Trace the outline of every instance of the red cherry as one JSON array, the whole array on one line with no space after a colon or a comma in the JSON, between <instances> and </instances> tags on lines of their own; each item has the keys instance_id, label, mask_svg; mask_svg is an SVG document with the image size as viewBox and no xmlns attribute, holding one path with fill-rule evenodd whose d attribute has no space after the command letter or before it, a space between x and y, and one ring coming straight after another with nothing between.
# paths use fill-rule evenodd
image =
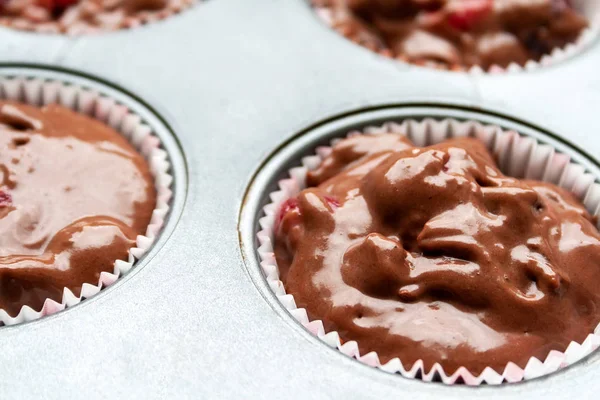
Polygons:
<instances>
[{"instance_id":1,"label":"red cherry","mask_svg":"<svg viewBox=\"0 0 600 400\"><path fill-rule=\"evenodd\" d=\"M274 229L277 233L285 216L291 212L299 211L299 203L297 198L290 198L282 203L276 216ZM334 209L340 206L340 202L336 199L330 196L324 196L324 200L329 204L332 209Z\"/></svg>"},{"instance_id":2,"label":"red cherry","mask_svg":"<svg viewBox=\"0 0 600 400\"><path fill-rule=\"evenodd\" d=\"M493 8L493 0L453 0L448 7L450 12L448 16L448 23L456 29L465 31L470 29L474 24L484 18Z\"/></svg>"},{"instance_id":3,"label":"red cherry","mask_svg":"<svg viewBox=\"0 0 600 400\"><path fill-rule=\"evenodd\" d=\"M38 0L38 5L47 9L52 12L63 10L74 4L75 4L79 1L77 0Z\"/></svg>"},{"instance_id":4,"label":"red cherry","mask_svg":"<svg viewBox=\"0 0 600 400\"><path fill-rule=\"evenodd\" d=\"M299 206L297 198L290 198L285 201L281 205L276 218L275 225L275 230L277 231L285 215L292 211L297 210Z\"/></svg>"},{"instance_id":5,"label":"red cherry","mask_svg":"<svg viewBox=\"0 0 600 400\"><path fill-rule=\"evenodd\" d=\"M52 0L37 0L38 7L39 6L47 9L51 12L54 8L54 1Z\"/></svg>"},{"instance_id":6,"label":"red cherry","mask_svg":"<svg viewBox=\"0 0 600 400\"><path fill-rule=\"evenodd\" d=\"M77 3L78 0L54 0L55 8L65 9L66 8L76 3Z\"/></svg>"},{"instance_id":7,"label":"red cherry","mask_svg":"<svg viewBox=\"0 0 600 400\"><path fill-rule=\"evenodd\" d=\"M9 194L5 192L0 190L0 207L8 207L12 205L12 196Z\"/></svg>"},{"instance_id":8,"label":"red cherry","mask_svg":"<svg viewBox=\"0 0 600 400\"><path fill-rule=\"evenodd\" d=\"M330 196L324 196L324 198L329 205L333 208L336 208L340 206L340 202L336 199Z\"/></svg>"}]
</instances>

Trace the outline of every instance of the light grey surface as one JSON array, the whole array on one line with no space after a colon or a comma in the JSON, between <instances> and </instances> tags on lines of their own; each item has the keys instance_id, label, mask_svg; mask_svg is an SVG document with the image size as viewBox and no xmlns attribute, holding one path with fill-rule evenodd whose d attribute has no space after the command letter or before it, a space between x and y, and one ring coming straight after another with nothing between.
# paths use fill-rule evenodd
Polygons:
<instances>
[{"instance_id":1,"label":"light grey surface","mask_svg":"<svg viewBox=\"0 0 600 400\"><path fill-rule=\"evenodd\" d=\"M46 63L91 73L127 88L157 108L172 124L184 149L189 173L186 206L170 238L146 265L97 297L56 316L20 326L0 329L0 398L311 398L447 398L554 398L568 395L588 399L600 392L600 355L545 379L499 387L467 388L428 384L382 373L349 359L306 336L292 320L275 311L254 284L243 261L236 228L243 195L256 167L279 145L305 127L333 115L368 106L412 101L452 103L500 110L560 133L595 156L600 152L596 110L600 105L600 46L558 66L534 73L476 77L410 67L385 60L342 39L318 22L302 0L212 0L169 20L134 30L77 39L0 30L0 61Z\"/></svg>"}]
</instances>

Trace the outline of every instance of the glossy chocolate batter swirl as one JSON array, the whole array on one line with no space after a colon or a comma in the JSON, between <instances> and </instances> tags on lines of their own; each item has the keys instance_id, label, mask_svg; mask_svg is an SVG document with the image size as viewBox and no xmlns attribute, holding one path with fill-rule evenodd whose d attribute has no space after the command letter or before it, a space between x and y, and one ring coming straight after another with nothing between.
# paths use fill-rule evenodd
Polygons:
<instances>
[{"instance_id":1,"label":"glossy chocolate batter swirl","mask_svg":"<svg viewBox=\"0 0 600 400\"><path fill-rule=\"evenodd\" d=\"M0 307L15 317L25 304L39 311L47 297L61 302L64 287L69 288L78 296L83 283L97 284L101 271L112 272L115 259L126 260L130 248L134 246L137 235L144 234L154 209L156 196L151 174L145 161L121 135L102 123L57 105L40 108L10 102L0 102L0 207Z\"/></svg>"},{"instance_id":2,"label":"glossy chocolate batter swirl","mask_svg":"<svg viewBox=\"0 0 600 400\"><path fill-rule=\"evenodd\" d=\"M361 135L342 140L316 170L308 174L308 188L283 205L276 222L275 255L287 292L293 295L298 306L306 308L310 318L322 320L327 331L336 329L344 341L356 340L362 353L377 351L382 364L397 356L407 368L422 358L428 371L438 361L448 374L463 366L478 374L488 365L501 373L509 361L524 367L532 355L543 361L552 349L563 351L571 341L582 342L600 321L600 236L590 215L571 194L551 184L517 179L503 175L482 143L474 139L453 139L431 147L417 148L401 135L386 134L374 136Z\"/></svg>"},{"instance_id":3,"label":"glossy chocolate batter swirl","mask_svg":"<svg viewBox=\"0 0 600 400\"><path fill-rule=\"evenodd\" d=\"M573 9L568 0L313 0L313 5L331 10L333 26L348 38L372 50L415 64L454 69L462 69L477 65L485 69L495 65L505 68L512 63L523 65L530 60L538 61L545 55L576 41L582 31L588 24L587 20Z\"/></svg>"}]
</instances>

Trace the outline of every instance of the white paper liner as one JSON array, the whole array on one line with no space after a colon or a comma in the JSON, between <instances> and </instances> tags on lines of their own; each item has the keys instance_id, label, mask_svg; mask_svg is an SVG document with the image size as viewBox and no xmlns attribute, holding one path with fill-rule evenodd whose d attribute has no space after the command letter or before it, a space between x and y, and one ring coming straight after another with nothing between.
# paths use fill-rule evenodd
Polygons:
<instances>
[{"instance_id":1,"label":"white paper liner","mask_svg":"<svg viewBox=\"0 0 600 400\"><path fill-rule=\"evenodd\" d=\"M449 376L437 362L429 371L424 370L423 360L418 360L408 370L397 357L382 365L377 354L373 352L361 355L356 341L341 342L337 331L325 332L322 320L309 321L305 308L297 308L293 295L287 294L283 284L280 280L273 249L273 229L277 213L283 202L296 195L306 187L306 174L320 165L322 161L331 151L331 147L323 146L316 149L316 155L304 157L301 166L289 169L289 177L278 182L279 190L270 194L271 203L264 207L265 216L259 220L260 230L256 235L259 243L258 252L261 268L270 287L281 303L299 323L328 345L361 362L390 373L398 373L409 378L419 378L425 381L441 380L444 384L453 384L460 380L468 385L478 385L485 383L494 385L531 379L546 375L577 362L600 346L600 323L582 344L571 342L565 352L551 351L543 361L532 356L524 369L509 361L501 375L489 366L478 376L462 366ZM600 185L592 174L586 171L582 166L571 161L569 156L558 152L550 145L540 143L532 137L522 136L515 131L505 131L497 126L485 125L472 121L462 122L451 119L440 120L426 119L422 121L406 120L400 124L387 123L380 127L371 127L364 130L365 134L395 133L405 135L417 146L427 146L455 137L475 137L483 141L498 161L499 166L506 174L520 178L541 180L553 183L573 192L583 203L591 214L596 216L600 215ZM354 130L348 136L361 133ZM334 138L332 146L340 140Z\"/></svg>"},{"instance_id":2,"label":"white paper liner","mask_svg":"<svg viewBox=\"0 0 600 400\"><path fill-rule=\"evenodd\" d=\"M105 123L123 135L147 161L154 180L157 195L155 208L145 234L136 236L136 246L130 249L127 261L115 260L113 272L102 272L97 284L87 283L82 284L80 296L75 296L69 288L64 288L62 300L60 303L47 298L41 310L37 311L28 306L23 306L16 317L12 317L4 310L0 309L0 322L6 325L12 325L33 320L61 311L97 294L103 288L111 285L121 276L131 270L137 260L145 254L152 246L163 225L170 208L172 193L170 188L173 178L169 173L170 165L167 152L161 148L161 140L153 134L151 127L124 105L111 98L92 90L58 81L17 77L19 78L0 78L0 99L17 101L36 106L40 106L55 103L92 117Z\"/></svg>"},{"instance_id":3,"label":"white paper liner","mask_svg":"<svg viewBox=\"0 0 600 400\"><path fill-rule=\"evenodd\" d=\"M485 70L479 66L472 66L467 72L471 74L478 75L487 73L492 74L500 74L510 72L534 71L538 69L559 63L582 52L590 46L599 35L600 31L600 1L596 0L572 0L572 4L573 8L584 15L589 20L589 27L583 31L575 42L567 44L564 48L556 48L550 53L544 56L538 61L530 60L522 66L514 62L506 67L494 65ZM329 26L333 28L335 22L335 11L328 7L314 7L315 12L320 19Z\"/></svg>"},{"instance_id":4,"label":"white paper liner","mask_svg":"<svg viewBox=\"0 0 600 400\"><path fill-rule=\"evenodd\" d=\"M73 36L98 33L123 29L130 29L168 18L169 17L178 14L191 7L196 3L204 0L168 0L167 6L160 10L140 11L132 15L126 15L122 12L116 11L95 11L97 20L93 23L87 22L90 11L84 6L90 6L94 3L89 2L84 5L73 5L68 8L59 20L43 21L21 17L0 17L0 25L15 29L35 32L56 34L61 33ZM23 10L25 14L34 16L39 11L39 7L26 6ZM87 16L81 18L82 14Z\"/></svg>"}]
</instances>

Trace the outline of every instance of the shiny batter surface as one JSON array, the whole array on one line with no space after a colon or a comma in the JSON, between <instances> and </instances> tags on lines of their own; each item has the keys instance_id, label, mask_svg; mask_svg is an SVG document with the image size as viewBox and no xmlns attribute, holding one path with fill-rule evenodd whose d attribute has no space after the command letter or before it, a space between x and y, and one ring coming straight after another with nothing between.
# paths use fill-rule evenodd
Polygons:
<instances>
[{"instance_id":1,"label":"shiny batter surface","mask_svg":"<svg viewBox=\"0 0 600 400\"><path fill-rule=\"evenodd\" d=\"M544 361L550 350L564 351L571 341L581 342L594 330L600 319L600 236L590 215L571 194L552 184L517 179L503 175L482 143L474 139L453 139L431 147L417 148L399 134L361 135L340 141L318 169L307 174L308 188L282 205L276 221L275 255L287 293L293 295L298 306L306 308L310 318L322 320L327 331L337 330L343 341L356 340L362 353L377 351L382 364L397 356L407 368L421 358L428 370L438 361L449 374L463 365L475 374L490 366L501 373L510 360L523 368L532 355Z\"/></svg>"},{"instance_id":2,"label":"shiny batter surface","mask_svg":"<svg viewBox=\"0 0 600 400\"><path fill-rule=\"evenodd\" d=\"M101 271L112 272L114 261L118 259L126 260L130 248L134 246L136 236L145 232L155 206L156 196L151 174L145 161L120 134L100 122L57 105L40 108L9 102L0 102L0 307L15 317L23 304L39 310L47 297L60 302L65 286L79 296L82 283L97 284Z\"/></svg>"},{"instance_id":3,"label":"shiny batter surface","mask_svg":"<svg viewBox=\"0 0 600 400\"><path fill-rule=\"evenodd\" d=\"M412 63L450 69L462 69L477 65L485 69L493 65L505 67L512 63L523 65L530 60L539 61L543 55L548 54L555 48L562 48L575 41L588 23L586 19L574 11L568 0L312 0L315 6L331 9L333 26L348 38L373 50Z\"/></svg>"}]
</instances>

